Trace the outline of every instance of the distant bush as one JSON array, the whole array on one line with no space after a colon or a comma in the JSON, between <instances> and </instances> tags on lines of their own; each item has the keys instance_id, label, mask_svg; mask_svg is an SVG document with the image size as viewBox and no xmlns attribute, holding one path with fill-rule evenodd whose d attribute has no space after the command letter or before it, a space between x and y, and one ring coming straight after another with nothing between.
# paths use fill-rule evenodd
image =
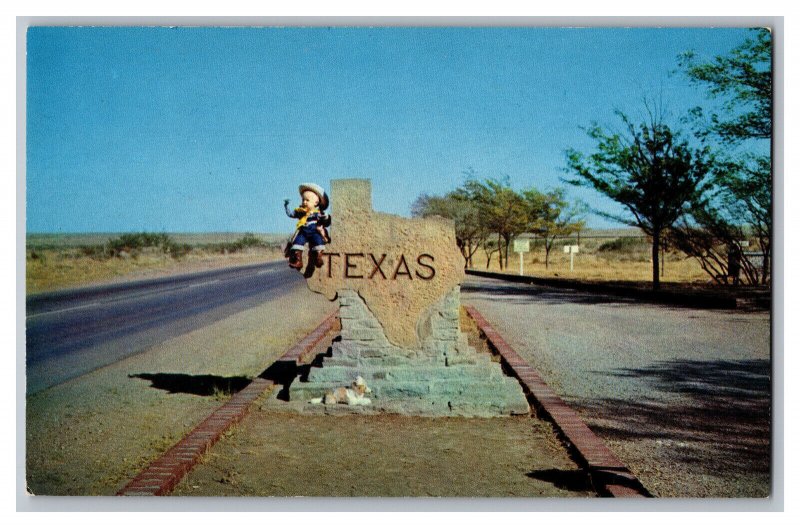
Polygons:
<instances>
[{"instance_id":1,"label":"distant bush","mask_svg":"<svg viewBox=\"0 0 800 528\"><path fill-rule=\"evenodd\" d=\"M81 256L86 256L95 259L107 259L114 255L110 254L110 249L105 245L83 245L85 246L80 246L79 251Z\"/></svg>"},{"instance_id":2,"label":"distant bush","mask_svg":"<svg viewBox=\"0 0 800 528\"><path fill-rule=\"evenodd\" d=\"M111 239L103 246L104 256L107 258L123 256L123 252L134 257L144 250L157 250L174 257L184 256L193 248L187 244L179 244L175 242L165 233L155 233L141 232L139 233L129 233L123 234L116 238ZM92 254L92 251L97 251L92 247L84 246L83 251L88 256L100 255L97 253Z\"/></svg>"},{"instance_id":3,"label":"distant bush","mask_svg":"<svg viewBox=\"0 0 800 528\"><path fill-rule=\"evenodd\" d=\"M166 252L173 258L180 258L185 256L192 251L193 247L189 244L183 243L170 243L166 249Z\"/></svg>"},{"instance_id":4,"label":"distant bush","mask_svg":"<svg viewBox=\"0 0 800 528\"><path fill-rule=\"evenodd\" d=\"M275 246L275 244L271 244L258 237L251 233L246 233L245 235L233 242L213 244L206 247L213 251L226 254L239 252L249 248L259 247L266 248Z\"/></svg>"},{"instance_id":5,"label":"distant bush","mask_svg":"<svg viewBox=\"0 0 800 528\"><path fill-rule=\"evenodd\" d=\"M159 248L167 251L169 247L173 242L168 235L143 232L141 233L130 233L124 234L114 239L109 240L108 245L112 252L117 255L124 250L129 252L149 248Z\"/></svg>"},{"instance_id":6,"label":"distant bush","mask_svg":"<svg viewBox=\"0 0 800 528\"><path fill-rule=\"evenodd\" d=\"M251 233L246 233L243 237L238 240L237 239L237 243L242 245L242 247L259 247L264 246L267 244L260 238Z\"/></svg>"},{"instance_id":7,"label":"distant bush","mask_svg":"<svg viewBox=\"0 0 800 528\"><path fill-rule=\"evenodd\" d=\"M641 239L635 238L618 238L604 243L599 246L597 252L609 252L632 253L647 250L648 246Z\"/></svg>"},{"instance_id":8,"label":"distant bush","mask_svg":"<svg viewBox=\"0 0 800 528\"><path fill-rule=\"evenodd\" d=\"M251 233L247 233L232 242L210 243L181 243L164 233L139 232L122 234L114 238L108 238L105 243L77 245L71 247L60 245L54 245L52 249L60 250L63 256L71 258L88 257L97 260L107 260L113 258L120 258L137 257L143 253L166 255L177 259L185 256L196 250L200 250L217 253L228 254L240 252L252 248L282 249L283 242L268 241ZM27 255L29 260L42 260L46 257L40 244L34 248L29 246Z\"/></svg>"}]
</instances>

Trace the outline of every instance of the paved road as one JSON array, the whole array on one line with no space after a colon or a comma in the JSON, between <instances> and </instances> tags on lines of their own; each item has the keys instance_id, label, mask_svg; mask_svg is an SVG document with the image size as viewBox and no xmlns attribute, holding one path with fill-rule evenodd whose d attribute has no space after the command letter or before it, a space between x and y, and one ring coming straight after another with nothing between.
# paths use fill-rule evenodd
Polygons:
<instances>
[{"instance_id":1,"label":"paved road","mask_svg":"<svg viewBox=\"0 0 800 528\"><path fill-rule=\"evenodd\" d=\"M519 353L539 370L546 382L573 407L639 477L649 490L660 496L764 496L769 493L770 435L770 315L766 312L690 309L637 303L627 299L472 277L462 287L462 303L474 305Z\"/></svg>"},{"instance_id":2,"label":"paved road","mask_svg":"<svg viewBox=\"0 0 800 528\"><path fill-rule=\"evenodd\" d=\"M283 261L225 269L166 278L29 296L26 301L26 339L27 392L31 394L142 351L165 340L199 328L282 295L296 288L306 286L300 274L286 267Z\"/></svg>"}]
</instances>

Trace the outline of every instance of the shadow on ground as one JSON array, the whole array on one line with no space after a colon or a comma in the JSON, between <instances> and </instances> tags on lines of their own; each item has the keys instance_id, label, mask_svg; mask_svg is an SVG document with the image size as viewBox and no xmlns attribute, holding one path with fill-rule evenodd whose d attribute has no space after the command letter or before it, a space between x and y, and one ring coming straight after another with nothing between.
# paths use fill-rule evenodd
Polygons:
<instances>
[{"instance_id":1,"label":"shadow on ground","mask_svg":"<svg viewBox=\"0 0 800 528\"><path fill-rule=\"evenodd\" d=\"M151 387L173 393L182 393L203 396L211 396L217 394L232 394L241 390L253 380L243 376L226 377L211 375L192 375L177 373L141 373L129 375L129 378L137 378L146 380L151 382Z\"/></svg>"},{"instance_id":2,"label":"shadow on ground","mask_svg":"<svg viewBox=\"0 0 800 528\"><path fill-rule=\"evenodd\" d=\"M229 377L210 375L193 375L178 373L141 373L129 375L129 378L137 378L146 380L151 382L151 387L173 393L181 393L208 396L219 394L234 394L245 388L253 379L241 376ZM298 365L295 360L281 360L275 361L257 377L268 380L281 387L277 398L288 402L289 387L296 378L307 380L308 373L313 366L321 367L323 358L332 354L330 346L326 351L314 357L311 363Z\"/></svg>"},{"instance_id":3,"label":"shadow on ground","mask_svg":"<svg viewBox=\"0 0 800 528\"><path fill-rule=\"evenodd\" d=\"M578 492L594 492L588 473L584 470L578 469L573 470L551 469L546 470L540 470L532 471L526 474L530 478L549 483L560 489Z\"/></svg>"},{"instance_id":4,"label":"shadow on ground","mask_svg":"<svg viewBox=\"0 0 800 528\"><path fill-rule=\"evenodd\" d=\"M699 466L711 474L724 474L730 471L748 473L770 473L771 375L770 362L766 360L709 361L676 360L656 363L648 367L631 369L627 368L601 373L613 377L634 377L651 385L653 397L641 399L602 398L569 403L588 417L595 418L590 428L605 438L624 441L648 439L655 440L673 460Z\"/></svg>"},{"instance_id":5,"label":"shadow on ground","mask_svg":"<svg viewBox=\"0 0 800 528\"><path fill-rule=\"evenodd\" d=\"M478 283L474 282L462 284L461 289L462 294L469 293L484 294L490 299L498 296L515 297L510 299L504 299L503 303L518 304L527 304L532 300L547 304L560 304L573 303L593 305L606 304L641 304L641 302L631 298L617 297L592 293L588 293L565 289L558 289L535 285L521 284L509 284L498 281L492 283L487 281Z\"/></svg>"},{"instance_id":6,"label":"shadow on ground","mask_svg":"<svg viewBox=\"0 0 800 528\"><path fill-rule=\"evenodd\" d=\"M667 302L663 300L651 299L645 297L621 296L608 293L589 292L557 287L532 284L510 283L495 279L483 279L479 282L475 281L462 284L461 293L468 293L485 294L489 298L500 296L512 297L503 301L510 304L527 304L533 299L541 303L554 305L571 303L589 305L615 304L620 305L651 305L670 310L685 310L686 306ZM741 312L760 312L769 311L769 307L745 304L740 307L705 306L700 303L688 306L693 309L705 309L717 311Z\"/></svg>"}]
</instances>

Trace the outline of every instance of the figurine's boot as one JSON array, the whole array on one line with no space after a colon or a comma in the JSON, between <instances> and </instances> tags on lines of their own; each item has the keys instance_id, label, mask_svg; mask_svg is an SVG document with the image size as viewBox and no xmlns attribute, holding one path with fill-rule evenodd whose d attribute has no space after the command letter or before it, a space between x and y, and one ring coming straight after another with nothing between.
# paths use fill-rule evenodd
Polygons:
<instances>
[{"instance_id":1,"label":"figurine's boot","mask_svg":"<svg viewBox=\"0 0 800 528\"><path fill-rule=\"evenodd\" d=\"M323 250L311 250L310 261L314 263L317 268L321 268L324 264L323 255Z\"/></svg>"},{"instance_id":2,"label":"figurine's boot","mask_svg":"<svg viewBox=\"0 0 800 528\"><path fill-rule=\"evenodd\" d=\"M298 250L291 250L289 258L289 267L300 270L303 266L302 257L302 251Z\"/></svg>"}]
</instances>

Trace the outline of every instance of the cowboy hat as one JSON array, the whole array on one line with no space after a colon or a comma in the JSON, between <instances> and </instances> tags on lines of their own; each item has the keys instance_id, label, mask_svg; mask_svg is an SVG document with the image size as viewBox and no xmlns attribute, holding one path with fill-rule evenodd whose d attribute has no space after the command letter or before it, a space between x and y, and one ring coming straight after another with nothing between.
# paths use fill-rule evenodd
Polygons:
<instances>
[{"instance_id":1,"label":"cowboy hat","mask_svg":"<svg viewBox=\"0 0 800 528\"><path fill-rule=\"evenodd\" d=\"M310 191L314 193L319 197L320 201L319 206L320 210L325 210L329 204L329 200L327 195L322 187L316 184L312 183L304 183L299 186L299 194L302 195L306 191Z\"/></svg>"}]
</instances>

